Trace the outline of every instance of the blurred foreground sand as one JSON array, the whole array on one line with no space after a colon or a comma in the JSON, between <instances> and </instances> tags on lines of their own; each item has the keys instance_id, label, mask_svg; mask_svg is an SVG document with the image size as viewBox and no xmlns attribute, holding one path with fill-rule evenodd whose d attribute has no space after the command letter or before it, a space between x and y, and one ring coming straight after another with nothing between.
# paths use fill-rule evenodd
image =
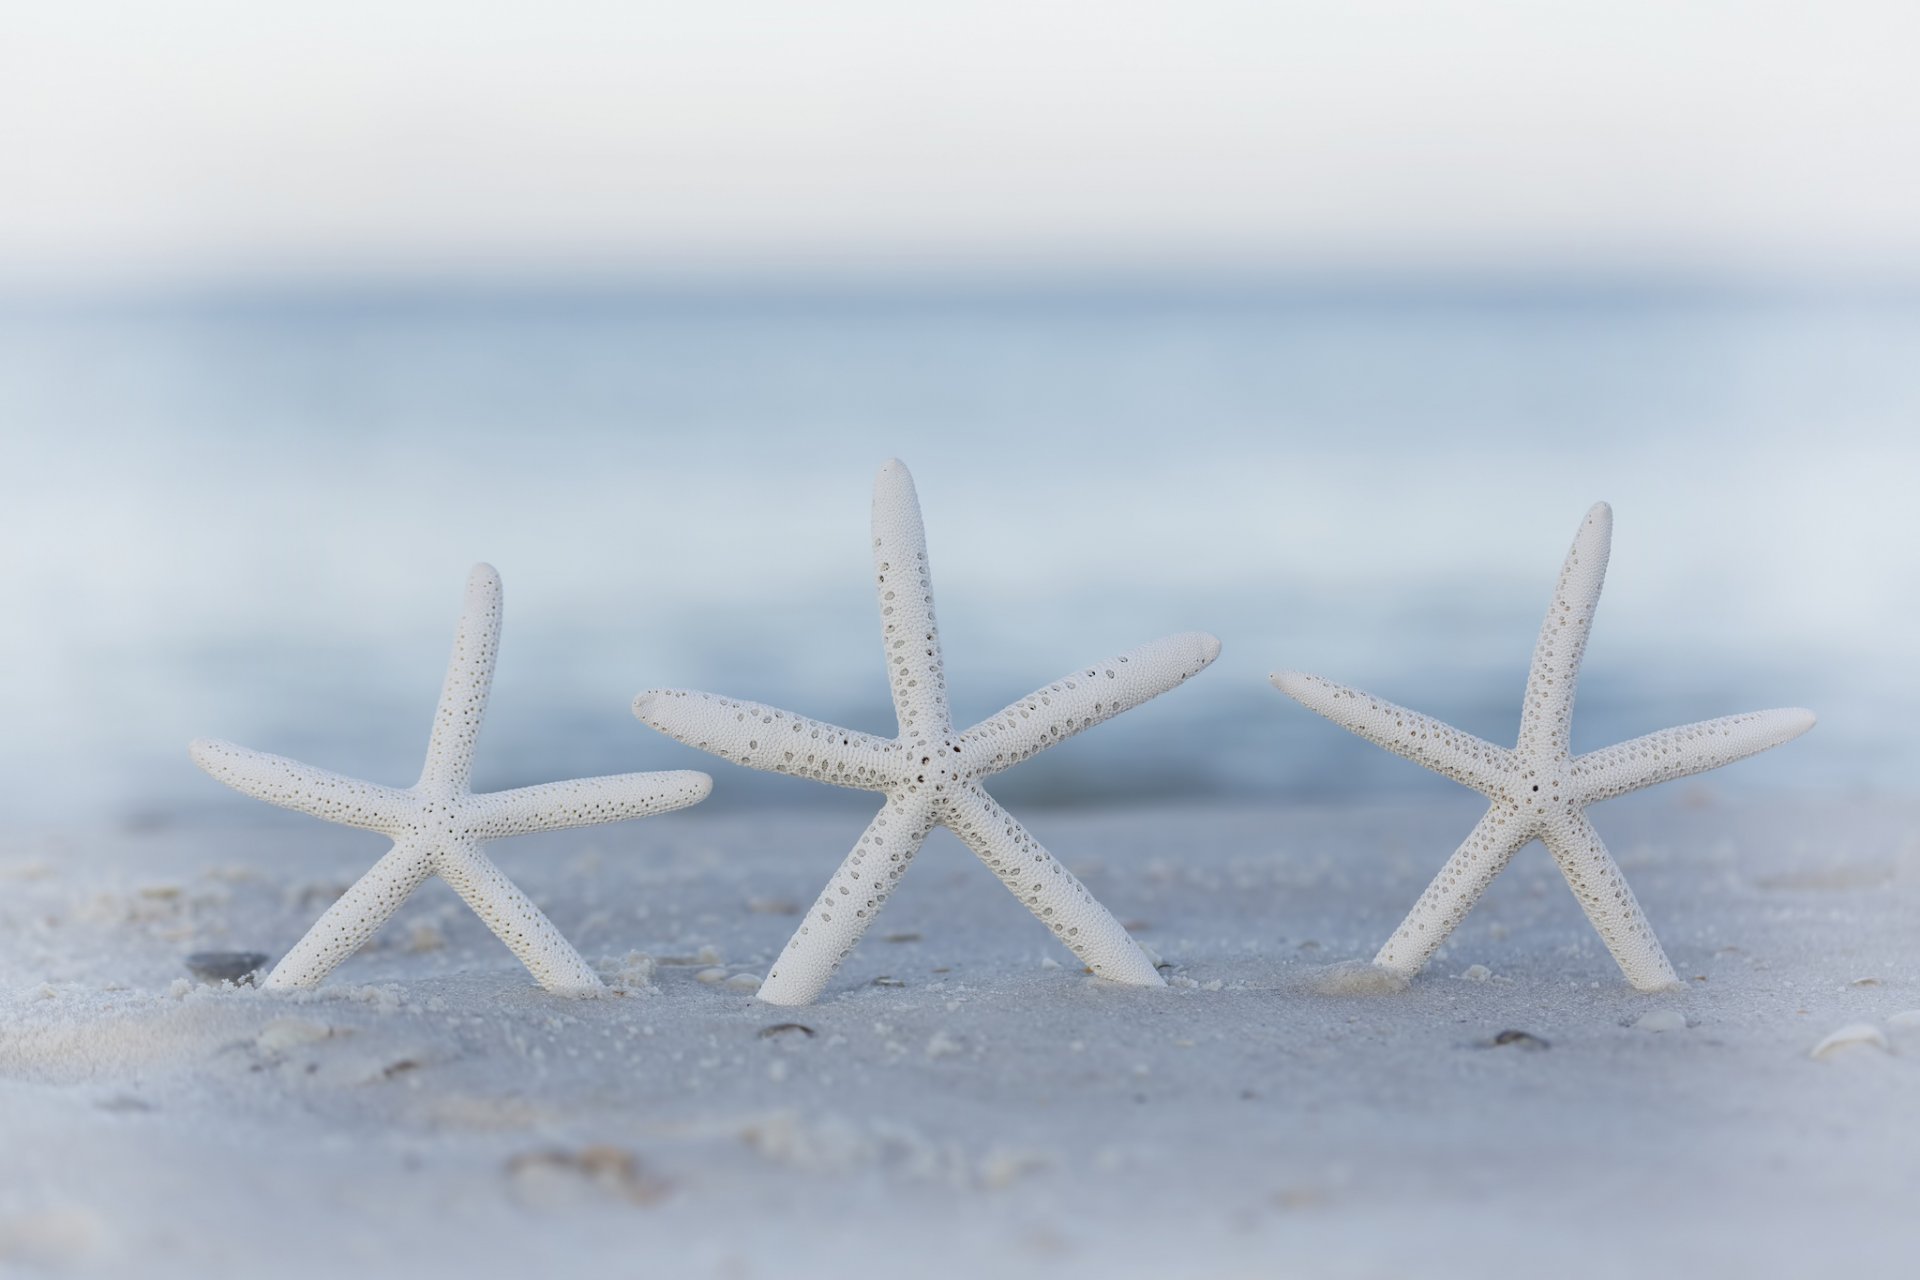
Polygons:
<instances>
[{"instance_id":1,"label":"blurred foreground sand","mask_svg":"<svg viewBox=\"0 0 1920 1280\"><path fill-rule=\"evenodd\" d=\"M1313 1276L1656 1273L1779 1275L1894 1264L1920 1247L1920 1027L1897 1015L1920 1008L1920 805L1777 795L1750 804L1679 786L1594 811L1688 988L1647 997L1626 988L1542 849L1525 850L1424 976L1397 995L1324 995L1324 967L1370 956L1473 821L1476 803L1023 813L1029 824L1167 963L1164 992L1095 983L950 836L937 835L820 1004L796 1011L756 1004L750 988L865 820L858 810L670 818L494 845L497 858L619 990L585 1002L545 996L444 886L430 885L319 994L289 999L187 981L180 956L210 947L282 952L382 843L320 824L13 835L0 851L0 1266L76 1274L251 1276L578 1274L708 1276L905 1275ZM1824 1036L1866 1022L1887 1038L1810 1056Z\"/></svg>"}]
</instances>

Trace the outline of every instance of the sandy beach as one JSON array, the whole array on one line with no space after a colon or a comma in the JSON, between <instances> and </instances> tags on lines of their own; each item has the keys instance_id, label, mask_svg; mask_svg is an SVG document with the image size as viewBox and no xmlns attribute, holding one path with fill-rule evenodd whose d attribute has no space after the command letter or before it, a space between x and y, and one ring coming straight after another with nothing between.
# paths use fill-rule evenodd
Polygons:
<instances>
[{"instance_id":1,"label":"sandy beach","mask_svg":"<svg viewBox=\"0 0 1920 1280\"><path fill-rule=\"evenodd\" d=\"M0 1262L28 1273L248 1276L595 1274L748 1277L811 1275L1466 1276L1492 1273L1786 1275L1892 1267L1920 1246L1920 928L1920 806L1889 798L1748 793L1684 784L1595 811L1687 986L1648 997L1626 987L1541 848L1525 850L1421 978L1395 994L1347 995L1329 967L1369 957L1475 817L1475 802L1032 811L1028 823L1163 960L1167 990L1131 990L1092 980L950 836L938 833L818 1005L780 1010L751 998L756 979L861 824L860 803L802 813L690 814L494 845L498 858L614 986L604 998L546 996L446 888L432 883L319 992L290 997L197 982L181 962L193 950L282 951L383 846L379 838L271 815L260 828L202 822L8 836L1 854ZM1828 1034L1861 1022L1885 1038L1811 1055Z\"/></svg>"}]
</instances>

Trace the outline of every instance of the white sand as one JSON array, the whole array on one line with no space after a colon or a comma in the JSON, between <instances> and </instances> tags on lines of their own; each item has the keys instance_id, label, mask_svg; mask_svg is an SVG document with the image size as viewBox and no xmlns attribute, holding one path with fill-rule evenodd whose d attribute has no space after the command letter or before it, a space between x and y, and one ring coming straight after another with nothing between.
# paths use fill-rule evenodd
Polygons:
<instances>
[{"instance_id":1,"label":"white sand","mask_svg":"<svg viewBox=\"0 0 1920 1280\"><path fill-rule=\"evenodd\" d=\"M500 860L586 954L631 985L626 994L578 1002L547 997L442 886L430 886L317 997L287 998L184 982L183 953L215 947L282 951L381 844L319 823L9 837L0 848L0 1268L171 1276L550 1275L769 1277L817 1274L1219 1276L1620 1275L1628 1264L1688 1275L1895 1274L1920 1254L1920 1017L1920 928L1920 806L1888 800L1729 800L1679 786L1595 810L1688 988L1651 998L1626 989L1542 850L1527 850L1423 977L1403 991L1359 996L1324 967L1370 955L1476 815L1472 800L1386 808L1026 813L1032 827L1171 965L1172 988L1149 992L1095 984L950 837L937 836L823 1002L799 1011L758 1005L733 977L760 974L864 820L856 796L845 813L689 815L496 845ZM1854 1022L1881 1030L1820 1057L1812 1048Z\"/></svg>"}]
</instances>

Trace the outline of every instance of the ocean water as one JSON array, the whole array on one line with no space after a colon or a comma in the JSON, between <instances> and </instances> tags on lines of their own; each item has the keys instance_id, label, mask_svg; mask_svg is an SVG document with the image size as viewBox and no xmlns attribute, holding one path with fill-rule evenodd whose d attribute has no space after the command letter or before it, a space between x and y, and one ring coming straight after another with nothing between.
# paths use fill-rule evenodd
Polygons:
<instances>
[{"instance_id":1,"label":"ocean water","mask_svg":"<svg viewBox=\"0 0 1920 1280\"><path fill-rule=\"evenodd\" d=\"M868 730L889 731L866 530L872 471L890 455L909 462L923 498L956 717L968 723L1073 668L1175 630L1210 629L1225 641L1218 664L1182 689L1034 759L995 787L1028 804L1395 795L1453 786L1315 719L1265 683L1274 668L1306 668L1511 742L1532 641L1568 539L1595 499L1615 506L1613 567L1588 656L1574 746L1581 750L1676 723L1765 706L1811 705L1823 719L1808 738L1712 777L1713 787L1916 788L1920 555L1914 532L1920 439L1920 303L1912 298L1663 289L1406 290L1279 287L499 290L17 301L0 308L0 775L11 826L254 815L187 762L185 742L209 734L392 783L415 776L468 566L490 560L506 580L506 632L476 783L487 788L626 768L709 767L718 805L834 802L822 787L722 766L646 730L626 709L641 688L685 686L750 697Z\"/></svg>"}]
</instances>

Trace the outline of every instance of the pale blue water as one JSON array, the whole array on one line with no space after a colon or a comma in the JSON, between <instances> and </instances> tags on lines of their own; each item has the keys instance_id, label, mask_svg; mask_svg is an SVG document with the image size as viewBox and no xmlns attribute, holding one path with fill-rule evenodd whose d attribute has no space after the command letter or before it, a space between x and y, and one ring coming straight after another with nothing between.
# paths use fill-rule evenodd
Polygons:
<instances>
[{"instance_id":1,"label":"pale blue water","mask_svg":"<svg viewBox=\"0 0 1920 1280\"><path fill-rule=\"evenodd\" d=\"M414 777L468 564L484 557L504 572L509 620L478 781L487 787L626 768L711 767L719 803L816 801L816 786L715 765L643 728L625 710L633 693L653 685L710 688L877 730L888 728L865 532L872 469L891 454L913 466L925 505L956 714L970 721L1080 664L1177 629L1208 628L1226 642L1221 662L1186 688L1025 765L997 788L1012 800L1345 796L1450 786L1307 715L1264 683L1275 667L1313 669L1510 742L1532 638L1570 534L1594 499L1616 506L1614 566L1587 664L1576 747L1742 709L1804 703L1824 717L1808 739L1718 776L1721 786L1914 787L1920 555L1913 532L1920 418L1920 307L1913 300L1657 291L1412 292L1275 289L493 293L13 304L0 310L1 760L8 823L237 812L239 804L185 761L184 742L207 733L395 783Z\"/></svg>"}]
</instances>

